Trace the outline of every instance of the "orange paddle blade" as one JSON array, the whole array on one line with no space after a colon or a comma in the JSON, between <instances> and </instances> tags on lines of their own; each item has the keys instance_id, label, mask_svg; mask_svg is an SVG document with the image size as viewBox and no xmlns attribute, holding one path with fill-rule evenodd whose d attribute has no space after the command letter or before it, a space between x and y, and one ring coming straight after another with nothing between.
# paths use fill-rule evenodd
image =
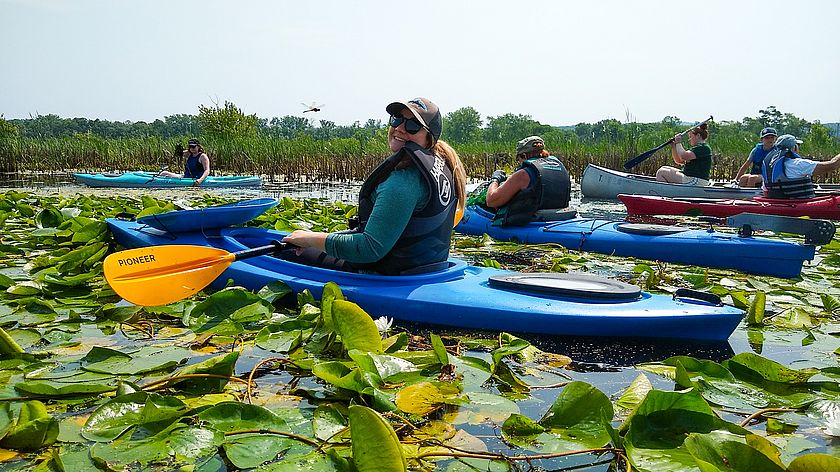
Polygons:
<instances>
[{"instance_id":1,"label":"orange paddle blade","mask_svg":"<svg viewBox=\"0 0 840 472\"><path fill-rule=\"evenodd\" d=\"M221 274L236 258L235 254L224 250L210 247L189 245L162 245L125 250L110 255L105 259L103 267L105 278L115 292L126 300L134 304L144 306L157 306L169 304L193 295L207 286Z\"/></svg>"}]
</instances>

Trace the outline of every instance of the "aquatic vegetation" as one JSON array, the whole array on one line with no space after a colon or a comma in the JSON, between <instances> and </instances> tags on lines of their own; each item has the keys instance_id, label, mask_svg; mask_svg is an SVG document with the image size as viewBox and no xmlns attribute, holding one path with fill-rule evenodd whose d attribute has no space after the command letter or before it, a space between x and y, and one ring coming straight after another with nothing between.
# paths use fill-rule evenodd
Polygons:
<instances>
[{"instance_id":1,"label":"aquatic vegetation","mask_svg":"<svg viewBox=\"0 0 840 472\"><path fill-rule=\"evenodd\" d=\"M837 327L840 261L837 240L822 249L820 264L806 269L801 279L787 280L571 252L562 248L493 243L485 238L457 238L454 250L471 260L535 271L587 270L615 275L665 293L683 286L710 290L752 312L746 331L753 350L716 359L682 355L647 359L627 381L605 380L614 366L600 365L583 354L567 357L510 334L436 332L374 321L331 283L320 300L275 282L254 293L235 286L163 307L136 307L119 301L100 274L104 256L116 250L102 219L122 213L151 214L181 207L224 203L217 197L203 196L192 202L170 202L152 198L59 197L11 191L0 195L0 329L0 409L0 467L30 470L170 470L185 467L201 470L284 470L292 467L316 470L492 470L553 469L595 463L617 470L829 470L838 466L836 445L840 393ZM307 228L329 231L341 228L356 209L348 205L288 199L248 224L284 229ZM789 365L759 354L783 344L807 347L812 354Z\"/></svg>"}]
</instances>

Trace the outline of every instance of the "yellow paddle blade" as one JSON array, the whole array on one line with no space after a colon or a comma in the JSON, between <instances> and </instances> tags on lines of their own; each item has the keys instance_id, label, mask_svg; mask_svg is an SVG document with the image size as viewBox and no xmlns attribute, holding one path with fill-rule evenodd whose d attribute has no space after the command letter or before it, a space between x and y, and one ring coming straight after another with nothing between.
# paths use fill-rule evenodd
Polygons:
<instances>
[{"instance_id":1,"label":"yellow paddle blade","mask_svg":"<svg viewBox=\"0 0 840 472\"><path fill-rule=\"evenodd\" d=\"M210 247L187 245L162 245L125 250L110 255L105 259L103 267L105 278L115 292L126 300L134 304L144 306L157 306L169 304L190 296L203 289L219 276L237 258L234 254L224 250Z\"/></svg>"}]
</instances>

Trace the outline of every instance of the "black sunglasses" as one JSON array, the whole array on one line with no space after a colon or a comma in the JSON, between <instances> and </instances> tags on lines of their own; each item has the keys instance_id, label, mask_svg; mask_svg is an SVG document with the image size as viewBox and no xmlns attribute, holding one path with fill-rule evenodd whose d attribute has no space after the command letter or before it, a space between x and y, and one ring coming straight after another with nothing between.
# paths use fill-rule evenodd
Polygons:
<instances>
[{"instance_id":1,"label":"black sunglasses","mask_svg":"<svg viewBox=\"0 0 840 472\"><path fill-rule=\"evenodd\" d=\"M402 116L391 116L390 118L389 125L394 128L398 127L404 123L404 128L407 133L411 134L415 134L425 127L420 122L413 118L406 118Z\"/></svg>"}]
</instances>

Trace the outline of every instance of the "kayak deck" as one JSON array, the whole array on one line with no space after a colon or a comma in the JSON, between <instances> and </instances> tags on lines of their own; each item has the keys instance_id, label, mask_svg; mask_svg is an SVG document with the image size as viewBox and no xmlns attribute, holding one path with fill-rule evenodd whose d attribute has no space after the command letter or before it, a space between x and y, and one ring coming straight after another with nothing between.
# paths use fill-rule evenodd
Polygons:
<instances>
[{"instance_id":1,"label":"kayak deck","mask_svg":"<svg viewBox=\"0 0 840 472\"><path fill-rule=\"evenodd\" d=\"M794 200L782 200L759 197L749 200L715 199L703 198L673 198L653 196L620 194L618 198L625 204L629 215L675 215L727 217L742 213L753 213L797 217L807 216L813 218L840 220L840 195L826 195L810 199Z\"/></svg>"}]
</instances>

